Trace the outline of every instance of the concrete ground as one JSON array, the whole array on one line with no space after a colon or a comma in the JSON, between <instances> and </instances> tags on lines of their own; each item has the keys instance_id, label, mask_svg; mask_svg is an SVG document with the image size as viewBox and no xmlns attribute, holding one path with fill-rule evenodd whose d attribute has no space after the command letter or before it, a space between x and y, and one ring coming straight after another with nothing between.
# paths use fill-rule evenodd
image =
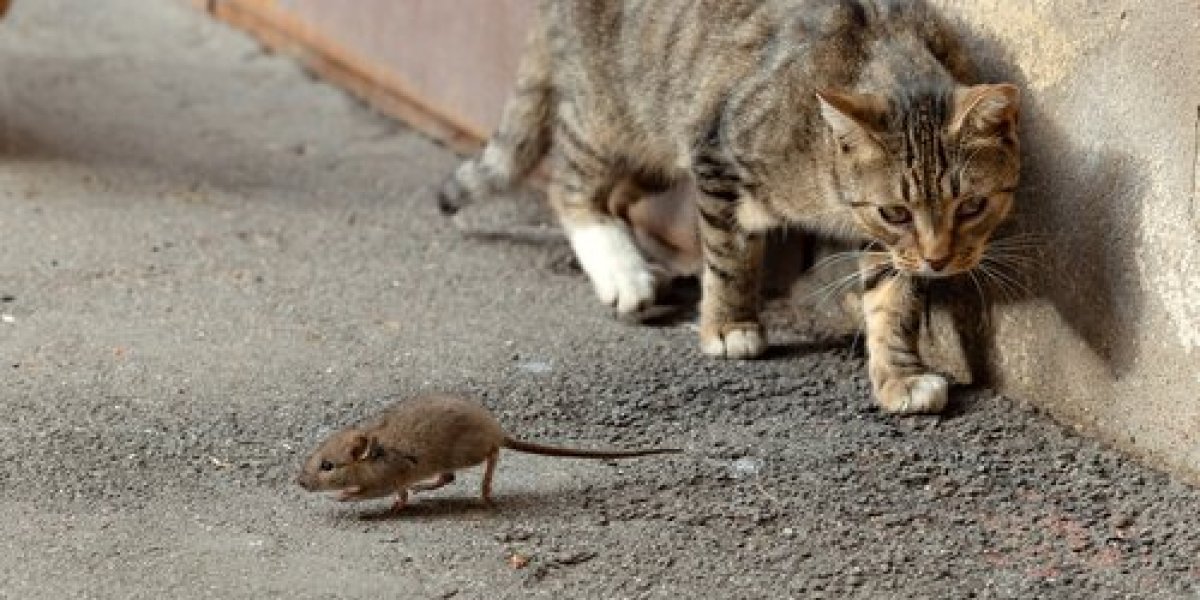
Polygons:
<instances>
[{"instance_id":1,"label":"concrete ground","mask_svg":"<svg viewBox=\"0 0 1200 600\"><path fill-rule=\"evenodd\" d=\"M428 190L457 160L438 146L371 112L180 2L42 0L19 2L0 30L0 394L0 598L967 598L1196 598L1200 589L1200 492L1062 429L1022 404L982 391L961 391L949 416L895 419L872 408L859 352L792 326L788 307L776 307L772 358L742 364L701 359L688 324L641 327L616 322L602 310L554 235L464 236L436 214ZM618 463L503 456L495 509L478 507L474 472L392 517L383 503L345 505L302 492L290 482L303 455L323 433L370 413L395 396L433 387L477 392L514 432L533 439L585 445L680 444L684 455ZM525 219L530 206L495 209Z\"/></svg>"}]
</instances>

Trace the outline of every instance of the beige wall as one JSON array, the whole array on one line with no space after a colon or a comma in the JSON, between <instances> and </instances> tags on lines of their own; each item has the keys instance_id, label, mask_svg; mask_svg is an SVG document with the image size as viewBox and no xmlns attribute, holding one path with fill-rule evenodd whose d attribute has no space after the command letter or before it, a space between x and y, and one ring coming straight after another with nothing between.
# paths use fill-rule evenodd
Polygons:
<instances>
[{"instance_id":1,"label":"beige wall","mask_svg":"<svg viewBox=\"0 0 1200 600\"><path fill-rule=\"evenodd\" d=\"M975 50L989 78L1017 80L1026 91L1023 131L1026 153L1019 230L1036 233L1043 243L1033 254L1040 276L1033 278L1034 298L997 308L993 360L1005 390L1043 405L1060 418L1161 463L1200 475L1200 211L1196 194L1197 129L1200 118L1200 4L1194 0L1121 1L1111 0L943 0L939 2L976 32Z\"/></svg>"},{"instance_id":2,"label":"beige wall","mask_svg":"<svg viewBox=\"0 0 1200 600\"><path fill-rule=\"evenodd\" d=\"M449 107L456 116L488 133L498 117L499 109L513 81L518 55L535 3L531 0L292 0L284 4L356 53L379 62L400 75L408 85L432 104Z\"/></svg>"},{"instance_id":3,"label":"beige wall","mask_svg":"<svg viewBox=\"0 0 1200 600\"><path fill-rule=\"evenodd\" d=\"M397 116L460 150L472 150L493 128L513 79L527 27L535 5L534 0L190 0L229 23L248 30L269 45L293 55L320 74L355 93L384 112Z\"/></svg>"}]
</instances>

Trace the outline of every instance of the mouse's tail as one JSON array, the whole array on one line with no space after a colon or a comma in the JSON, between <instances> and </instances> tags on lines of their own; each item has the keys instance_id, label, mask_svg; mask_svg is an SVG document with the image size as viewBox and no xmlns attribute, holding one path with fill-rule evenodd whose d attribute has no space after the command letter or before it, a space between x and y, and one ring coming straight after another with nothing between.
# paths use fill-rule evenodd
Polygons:
<instances>
[{"instance_id":1,"label":"mouse's tail","mask_svg":"<svg viewBox=\"0 0 1200 600\"><path fill-rule=\"evenodd\" d=\"M631 458L658 454L681 453L683 449L671 448L660 448L629 450L592 450L568 448L534 443L516 439L506 436L502 444L504 448L526 453L548 456L596 459L614 459Z\"/></svg>"}]
</instances>

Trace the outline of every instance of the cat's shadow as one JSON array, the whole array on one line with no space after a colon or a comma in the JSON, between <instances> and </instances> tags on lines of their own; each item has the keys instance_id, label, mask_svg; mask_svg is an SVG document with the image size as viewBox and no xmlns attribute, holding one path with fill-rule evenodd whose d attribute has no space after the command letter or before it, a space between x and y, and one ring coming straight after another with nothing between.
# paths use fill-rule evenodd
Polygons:
<instances>
[{"instance_id":1,"label":"cat's shadow","mask_svg":"<svg viewBox=\"0 0 1200 600\"><path fill-rule=\"evenodd\" d=\"M833 335L809 340L772 343L759 360L787 360L802 356L840 351L846 351L859 358L866 357L861 335L851 334L847 335Z\"/></svg>"},{"instance_id":2,"label":"cat's shadow","mask_svg":"<svg viewBox=\"0 0 1200 600\"><path fill-rule=\"evenodd\" d=\"M1044 300L1117 378L1128 370L1138 359L1137 338L1145 297L1131 275L1137 272L1136 248L1120 235L1124 224L1141 221L1141 203L1117 201L1145 184L1146 168L1137 158L1118 150L1080 147L1038 97L1028 79L1004 45L995 38L972 31L967 35L984 81L1010 81L1023 89L1021 128L1023 171L1012 218L997 233L993 243L1002 265L991 266L992 274L979 278L983 294L972 280L943 281L940 296L952 317L977 382L995 381L998 377L995 323L1006 305ZM1060 369L1049 363L1044 367L1052 372ZM1042 360L1055 361L1061 357L1045 356Z\"/></svg>"},{"instance_id":3,"label":"cat's shadow","mask_svg":"<svg viewBox=\"0 0 1200 600\"><path fill-rule=\"evenodd\" d=\"M974 383L966 385L951 385L950 399L944 410L936 416L941 419L951 420L965 417L977 412L993 399L992 395L988 393L988 386Z\"/></svg>"}]
</instances>

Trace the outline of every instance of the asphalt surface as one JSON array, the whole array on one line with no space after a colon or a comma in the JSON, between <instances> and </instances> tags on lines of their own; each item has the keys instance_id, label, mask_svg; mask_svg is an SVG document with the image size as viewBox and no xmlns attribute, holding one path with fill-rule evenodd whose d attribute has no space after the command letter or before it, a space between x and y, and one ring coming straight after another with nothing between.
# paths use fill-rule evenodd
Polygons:
<instances>
[{"instance_id":1,"label":"asphalt surface","mask_svg":"<svg viewBox=\"0 0 1200 600\"><path fill-rule=\"evenodd\" d=\"M537 207L501 201L476 213L521 235L466 236L437 214L428 189L458 160L439 146L380 116L180 2L45 0L18 3L0 30L0 483L0 598L44 598L1200 598L1200 493L1060 427L1026 405L979 390L960 390L947 417L895 419L872 407L860 352L844 339L805 330L787 302L774 308L770 359L740 363L704 359L688 321L640 327L616 321L600 307L554 231L536 228ZM366 416L396 397L424 389L456 389L478 394L514 433L541 441L587 445L679 444L686 454L616 463L503 455L496 482L496 508L477 504L477 472L440 491L420 495L402 515L387 515L387 502L347 505L303 493L291 480L306 451L327 431Z\"/></svg>"}]
</instances>

